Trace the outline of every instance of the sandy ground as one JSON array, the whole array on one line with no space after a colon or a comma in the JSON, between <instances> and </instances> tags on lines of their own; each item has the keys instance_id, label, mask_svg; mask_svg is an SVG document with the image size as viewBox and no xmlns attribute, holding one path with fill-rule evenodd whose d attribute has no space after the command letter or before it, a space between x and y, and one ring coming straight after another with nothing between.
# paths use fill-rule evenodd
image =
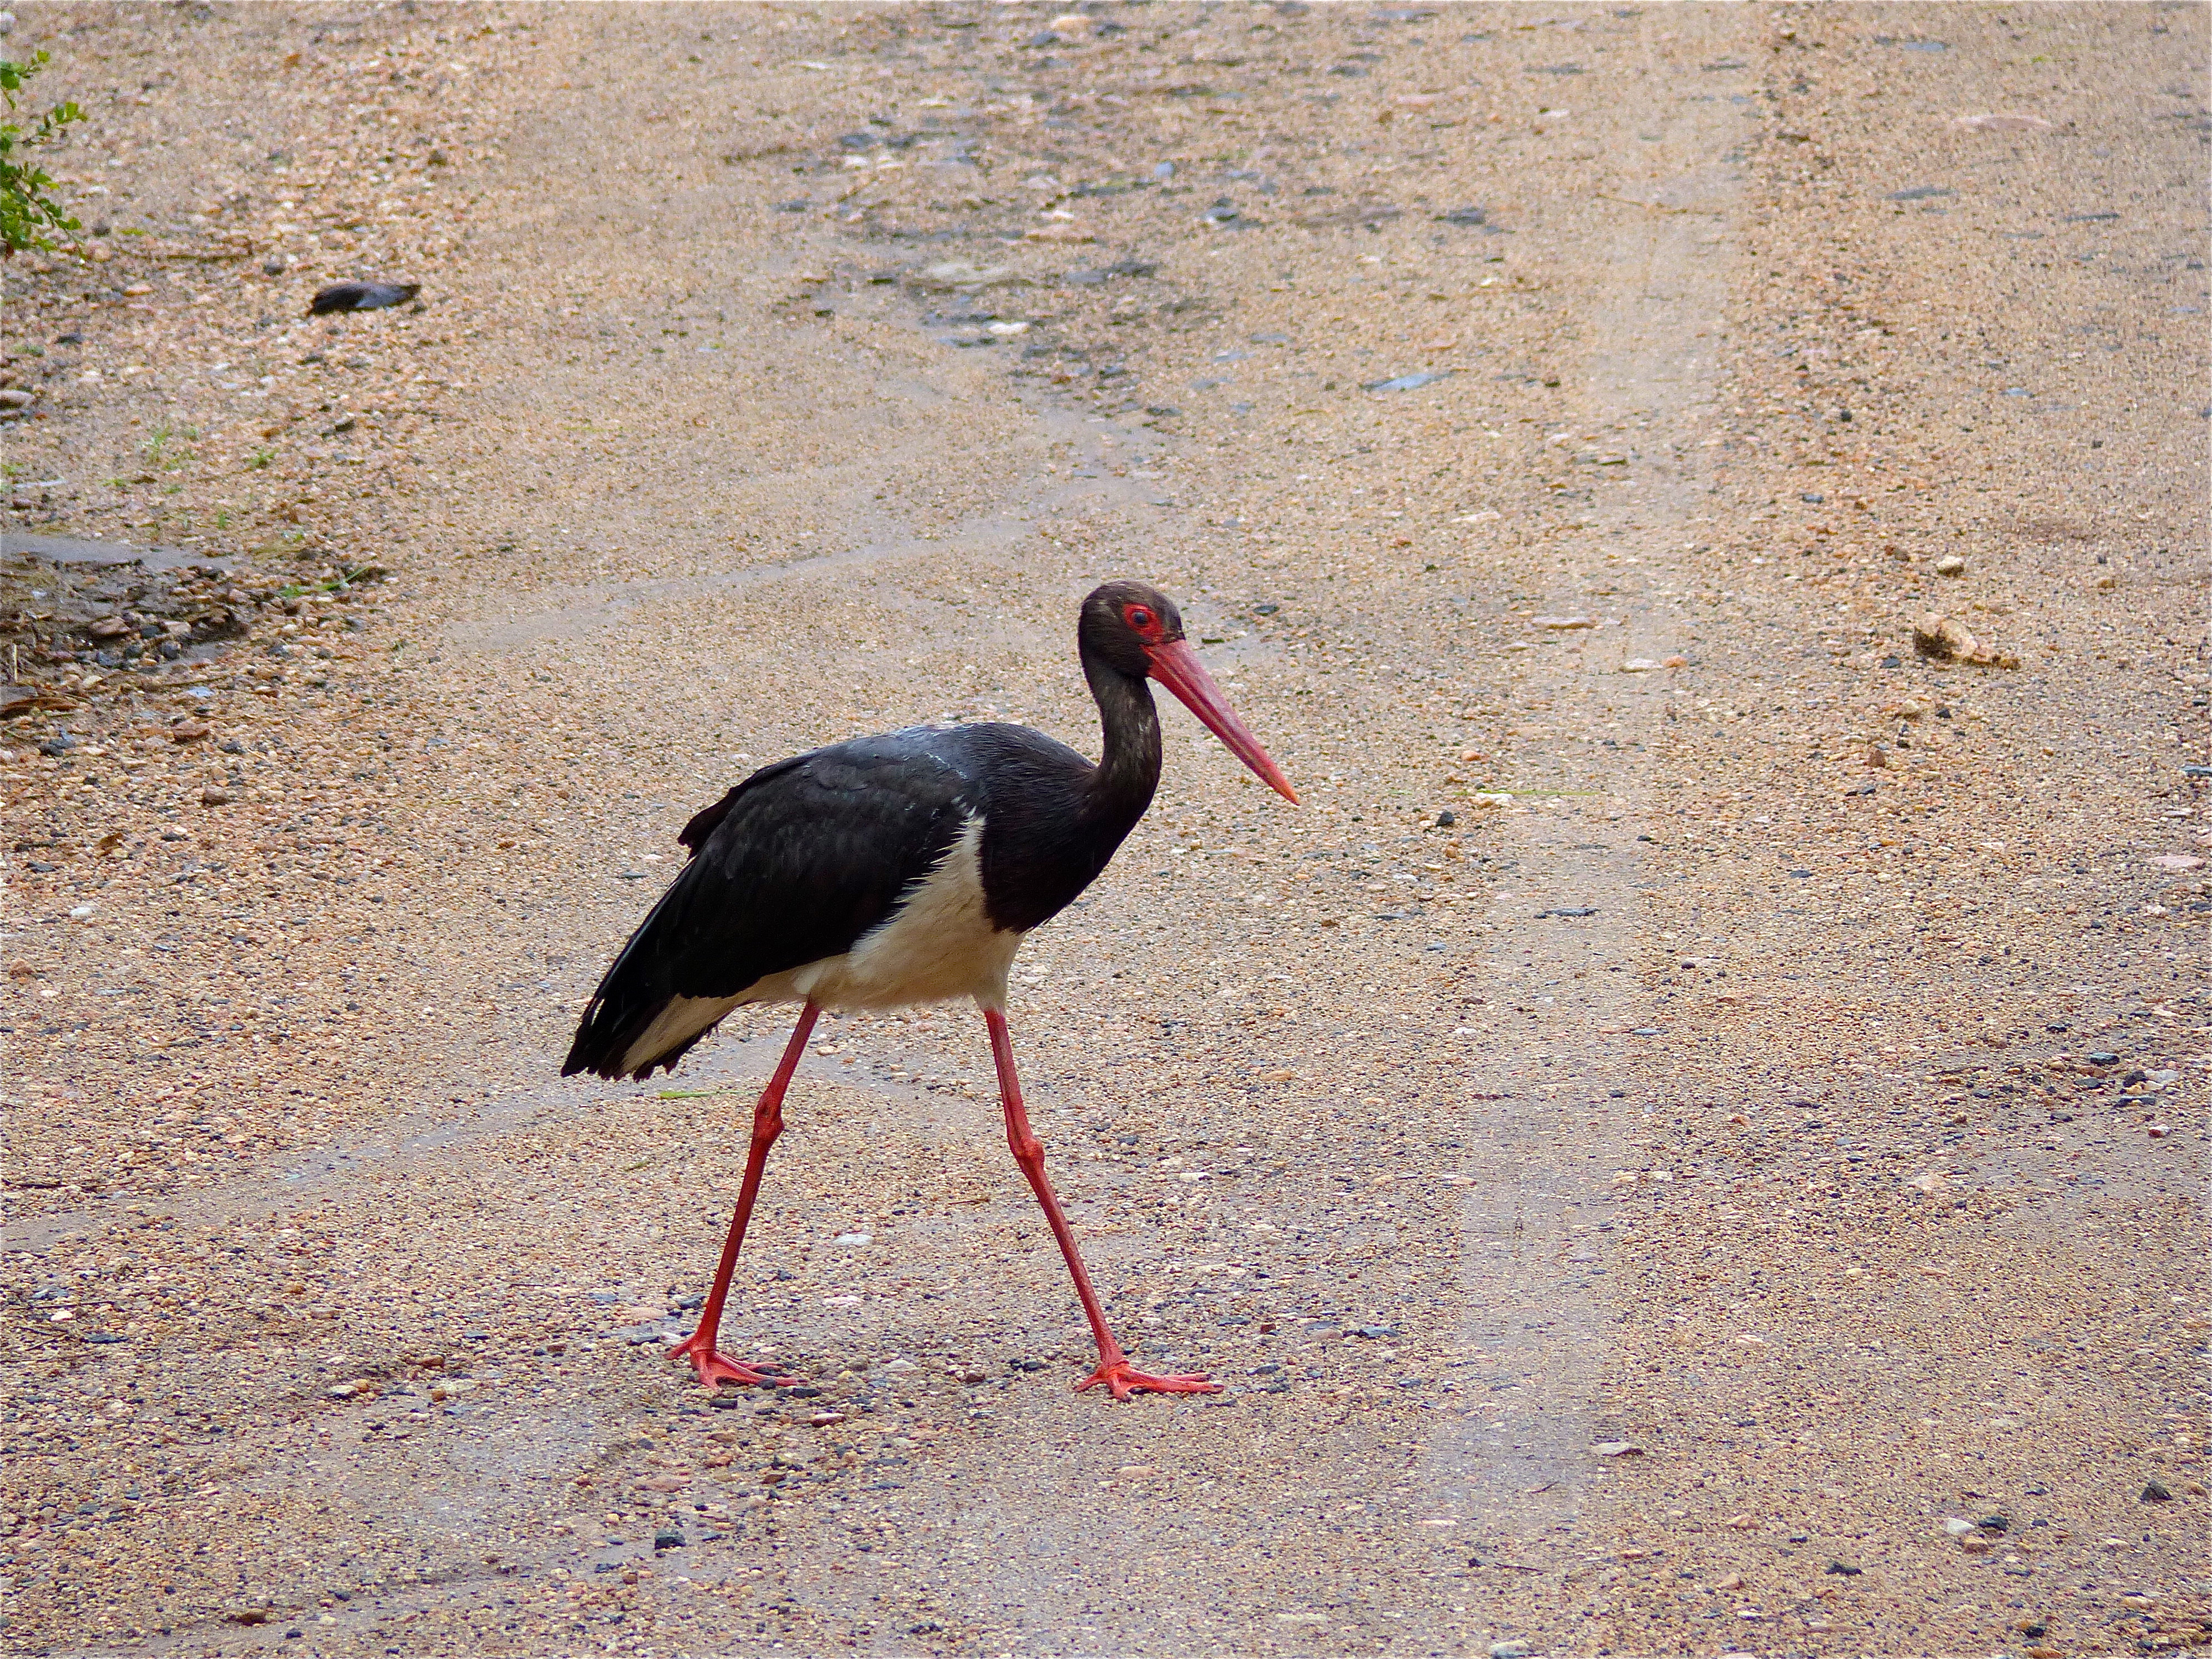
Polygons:
<instances>
[{"instance_id":1,"label":"sandy ground","mask_svg":"<svg viewBox=\"0 0 2212 1659\"><path fill-rule=\"evenodd\" d=\"M44 698L4 728L10 821L4 1642L33 1654L2137 1653L2212 1643L2205 1557L2203 780L2205 13L2181 7L782 9L399 6L324 9L18 6L15 33L94 115L61 165L105 259L19 261L6 272L8 372L36 398L4 431L17 530L173 550L183 596L100 567L60 616L15 582L12 676ZM1307 797L1291 810L1175 709L1162 797L1103 880L1024 951L1013 1021L1037 1125L1115 1318L1146 1360L1215 1371L1222 1395L1118 1406L1067 1390L1090 1353L1060 1265L1002 1144L980 1020L963 1008L825 1023L796 1088L731 1312L732 1346L804 1370L816 1393L707 1399L663 1355L705 1285L783 1015L748 1014L653 1086L557 1081L568 1027L610 952L676 866L675 830L753 764L861 730L1002 716L1094 739L1071 643L1075 599L1121 573L1176 593L1229 693ZM422 282L422 307L307 322L315 286L356 275Z\"/></svg>"}]
</instances>

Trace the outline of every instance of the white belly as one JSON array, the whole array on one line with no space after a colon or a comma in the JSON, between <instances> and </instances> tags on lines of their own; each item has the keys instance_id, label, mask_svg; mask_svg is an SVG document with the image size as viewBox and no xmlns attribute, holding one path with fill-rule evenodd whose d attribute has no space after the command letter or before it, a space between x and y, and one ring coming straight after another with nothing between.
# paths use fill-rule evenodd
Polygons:
<instances>
[{"instance_id":1,"label":"white belly","mask_svg":"<svg viewBox=\"0 0 2212 1659\"><path fill-rule=\"evenodd\" d=\"M969 817L952 848L892 915L855 942L848 951L763 978L729 998L675 998L629 1049L622 1069L634 1072L708 1029L742 1004L810 1000L831 1012L886 1008L970 997L987 1008L1004 1010L1007 975L1024 934L993 927L986 912L979 866L982 819Z\"/></svg>"},{"instance_id":2,"label":"white belly","mask_svg":"<svg viewBox=\"0 0 2212 1659\"><path fill-rule=\"evenodd\" d=\"M741 994L738 1001L811 1000L831 1011L884 1008L970 997L987 1008L1004 1009L1007 975L1024 934L994 927L987 914L979 868L982 818L969 817L957 839L935 868L891 916L857 941L849 951L758 981Z\"/></svg>"}]
</instances>

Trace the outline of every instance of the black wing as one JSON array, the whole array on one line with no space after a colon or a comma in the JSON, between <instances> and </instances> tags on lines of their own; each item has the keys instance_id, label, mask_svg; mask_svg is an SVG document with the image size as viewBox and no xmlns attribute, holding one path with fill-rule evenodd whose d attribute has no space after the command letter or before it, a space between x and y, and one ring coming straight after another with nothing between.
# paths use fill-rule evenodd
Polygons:
<instances>
[{"instance_id":1,"label":"black wing","mask_svg":"<svg viewBox=\"0 0 2212 1659\"><path fill-rule=\"evenodd\" d=\"M617 957L586 1006L562 1073L621 1077L627 1052L675 998L732 998L759 979L843 952L893 910L906 888L924 878L953 845L967 817L983 806L957 733L916 730L836 745L762 769L691 820L680 837L694 855ZM638 1079L675 1061L703 1031L634 1068Z\"/></svg>"}]
</instances>

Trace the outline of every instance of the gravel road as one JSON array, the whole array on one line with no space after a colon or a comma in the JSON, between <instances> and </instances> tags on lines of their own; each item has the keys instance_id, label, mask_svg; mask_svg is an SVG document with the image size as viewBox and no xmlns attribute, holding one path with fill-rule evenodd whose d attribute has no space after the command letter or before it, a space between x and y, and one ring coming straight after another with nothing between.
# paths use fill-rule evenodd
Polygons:
<instances>
[{"instance_id":1,"label":"gravel road","mask_svg":"<svg viewBox=\"0 0 2212 1659\"><path fill-rule=\"evenodd\" d=\"M5 1402L0 1402L0 1641L35 1654L2106 1654L2212 1645L2205 1541L2206 658L2205 11L2176 6L780 8L413 6L18 8L14 34L94 116L59 163L93 253L8 269L10 666ZM1103 880L1024 949L1012 1018L1036 1126L1110 1312L1145 1365L1214 1372L1222 1395L1118 1405L1069 1392L1091 1351L1058 1255L1003 1145L981 1019L960 1007L824 1021L795 1087L730 1308L731 1351L805 1371L811 1390L707 1397L665 1355L702 1293L787 1011L750 1011L651 1085L557 1080L568 1030L611 951L676 868L683 821L758 763L871 729L996 717L1096 741L1072 641L1079 595L1121 574L1173 593L1224 689L1305 798L1292 810L1173 706L1161 798ZM346 277L422 283L419 306L308 319L314 289ZM15 533L162 550L144 563L58 565Z\"/></svg>"}]
</instances>

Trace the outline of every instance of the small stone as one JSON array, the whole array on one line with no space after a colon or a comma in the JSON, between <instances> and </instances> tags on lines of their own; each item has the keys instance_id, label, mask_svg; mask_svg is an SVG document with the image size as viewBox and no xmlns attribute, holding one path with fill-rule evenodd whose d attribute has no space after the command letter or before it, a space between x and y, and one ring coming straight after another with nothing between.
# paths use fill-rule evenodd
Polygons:
<instances>
[{"instance_id":1,"label":"small stone","mask_svg":"<svg viewBox=\"0 0 2212 1659\"><path fill-rule=\"evenodd\" d=\"M1490 1659L1524 1659L1533 1651L1528 1643L1522 1641L1506 1640L1491 1643L1486 1650Z\"/></svg>"},{"instance_id":2,"label":"small stone","mask_svg":"<svg viewBox=\"0 0 2212 1659\"><path fill-rule=\"evenodd\" d=\"M129 631L129 626L119 616L108 616L96 619L86 627L85 632L88 637L104 640L119 637Z\"/></svg>"},{"instance_id":3,"label":"small stone","mask_svg":"<svg viewBox=\"0 0 2212 1659\"><path fill-rule=\"evenodd\" d=\"M2165 1503L2172 1501L2172 1492L2160 1482L2154 1480L2147 1483L2140 1495L2140 1501L2146 1503Z\"/></svg>"},{"instance_id":4,"label":"small stone","mask_svg":"<svg viewBox=\"0 0 2212 1659\"><path fill-rule=\"evenodd\" d=\"M1966 568L1966 562L1961 556L1953 554L1944 556L1936 562L1935 570L1938 575L1948 577L1962 575Z\"/></svg>"},{"instance_id":5,"label":"small stone","mask_svg":"<svg viewBox=\"0 0 2212 1659\"><path fill-rule=\"evenodd\" d=\"M364 311L389 307L415 298L419 291L420 284L349 281L331 284L318 291L311 301L309 315L320 315L349 311Z\"/></svg>"},{"instance_id":6,"label":"small stone","mask_svg":"<svg viewBox=\"0 0 2212 1659\"><path fill-rule=\"evenodd\" d=\"M1626 659L1620 667L1623 673L1638 673L1652 672L1662 665L1654 659L1637 658Z\"/></svg>"},{"instance_id":7,"label":"small stone","mask_svg":"<svg viewBox=\"0 0 2212 1659\"><path fill-rule=\"evenodd\" d=\"M224 1616L231 1622L249 1626L258 1625L267 1622L271 1610L265 1605L252 1603L234 1603L225 1607Z\"/></svg>"},{"instance_id":8,"label":"small stone","mask_svg":"<svg viewBox=\"0 0 2212 1659\"><path fill-rule=\"evenodd\" d=\"M210 727L205 721L187 718L176 722L170 727L168 735L173 743L185 744L204 738L209 734Z\"/></svg>"},{"instance_id":9,"label":"small stone","mask_svg":"<svg viewBox=\"0 0 2212 1659\"><path fill-rule=\"evenodd\" d=\"M1931 612L1915 621L1913 631L1915 648L1922 654L1938 660L1965 660L1978 649L1978 641L1954 618Z\"/></svg>"},{"instance_id":10,"label":"small stone","mask_svg":"<svg viewBox=\"0 0 2212 1659\"><path fill-rule=\"evenodd\" d=\"M1861 1567L1839 1561L1832 1561L1825 1570L1826 1575L1853 1577L1860 1576L1863 1571Z\"/></svg>"},{"instance_id":11,"label":"small stone","mask_svg":"<svg viewBox=\"0 0 2212 1659\"><path fill-rule=\"evenodd\" d=\"M653 1540L653 1547L656 1552L684 1547L686 1540L681 1531L665 1529L656 1532Z\"/></svg>"},{"instance_id":12,"label":"small stone","mask_svg":"<svg viewBox=\"0 0 2212 1659\"><path fill-rule=\"evenodd\" d=\"M840 1246L865 1246L873 1243L873 1235L864 1231L856 1231L837 1235L834 1242Z\"/></svg>"},{"instance_id":13,"label":"small stone","mask_svg":"<svg viewBox=\"0 0 2212 1659\"><path fill-rule=\"evenodd\" d=\"M1971 1554L1987 1553L1993 1548L1990 1539L1977 1534L1960 1538L1958 1541L1962 1551Z\"/></svg>"},{"instance_id":14,"label":"small stone","mask_svg":"<svg viewBox=\"0 0 2212 1659\"><path fill-rule=\"evenodd\" d=\"M289 260L286 256L277 253L270 256L264 261L262 267L264 275L274 276L283 275L289 267Z\"/></svg>"},{"instance_id":15,"label":"small stone","mask_svg":"<svg viewBox=\"0 0 2212 1659\"><path fill-rule=\"evenodd\" d=\"M1937 661L1954 661L1978 666L2017 669L2020 665L2018 656L1984 646L1955 618L1933 612L1923 615L1913 623L1913 643L1919 654Z\"/></svg>"},{"instance_id":16,"label":"small stone","mask_svg":"<svg viewBox=\"0 0 2212 1659\"><path fill-rule=\"evenodd\" d=\"M1595 628L1598 624L1595 619L1584 616L1559 616L1540 615L1532 618L1532 626L1558 631L1573 630Z\"/></svg>"},{"instance_id":17,"label":"small stone","mask_svg":"<svg viewBox=\"0 0 2212 1659\"><path fill-rule=\"evenodd\" d=\"M216 806L229 804L235 799L230 792L218 787L209 787L202 789L199 797L200 804L204 806Z\"/></svg>"},{"instance_id":18,"label":"small stone","mask_svg":"<svg viewBox=\"0 0 2212 1659\"><path fill-rule=\"evenodd\" d=\"M1661 665L1664 668L1672 669L1686 667L1689 665L1686 658L1677 653L1663 659Z\"/></svg>"},{"instance_id":19,"label":"small stone","mask_svg":"<svg viewBox=\"0 0 2212 1659\"><path fill-rule=\"evenodd\" d=\"M1962 1517L1953 1516L1945 1518L1942 1523L1945 1532L1954 1537L1960 1537L1972 1534L1975 1529L1975 1523Z\"/></svg>"},{"instance_id":20,"label":"small stone","mask_svg":"<svg viewBox=\"0 0 2212 1659\"><path fill-rule=\"evenodd\" d=\"M1441 370L1420 370L1372 382L1363 383L1363 390L1376 392L1391 392L1418 390L1446 378L1455 371L1444 369Z\"/></svg>"},{"instance_id":21,"label":"small stone","mask_svg":"<svg viewBox=\"0 0 2212 1659\"><path fill-rule=\"evenodd\" d=\"M1590 1449L1593 1453L1601 1456L1612 1457L1644 1455L1644 1449L1641 1445L1632 1442L1622 1440L1595 1443Z\"/></svg>"},{"instance_id":22,"label":"small stone","mask_svg":"<svg viewBox=\"0 0 2212 1659\"><path fill-rule=\"evenodd\" d=\"M1137 1464L1129 1464L1118 1467L1115 1472L1117 1478L1130 1479L1147 1479L1156 1477L1159 1471L1153 1466Z\"/></svg>"},{"instance_id":23,"label":"small stone","mask_svg":"<svg viewBox=\"0 0 2212 1659\"><path fill-rule=\"evenodd\" d=\"M2051 123L2037 116L2015 112L1987 112L1954 117L1950 125L1958 130L1970 131L2024 132L2044 132L2054 130Z\"/></svg>"},{"instance_id":24,"label":"small stone","mask_svg":"<svg viewBox=\"0 0 2212 1659\"><path fill-rule=\"evenodd\" d=\"M1729 1592L1739 1590L1744 1587L1745 1581L1741 1574L1732 1572L1714 1583L1713 1589L1719 1591Z\"/></svg>"}]
</instances>

